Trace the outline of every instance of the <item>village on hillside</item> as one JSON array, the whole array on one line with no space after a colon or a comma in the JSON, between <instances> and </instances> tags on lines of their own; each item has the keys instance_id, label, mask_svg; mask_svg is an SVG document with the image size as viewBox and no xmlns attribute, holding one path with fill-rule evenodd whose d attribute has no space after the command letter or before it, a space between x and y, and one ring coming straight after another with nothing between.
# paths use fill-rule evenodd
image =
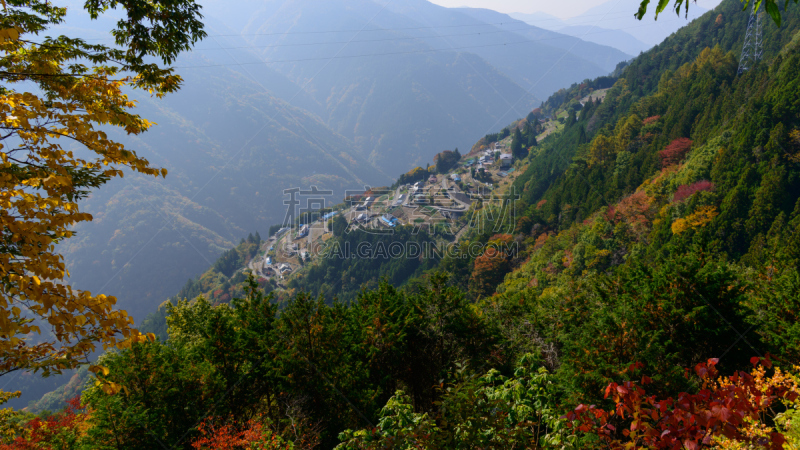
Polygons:
<instances>
[{"instance_id":1,"label":"village on hillside","mask_svg":"<svg viewBox=\"0 0 800 450\"><path fill-rule=\"evenodd\" d=\"M274 280L279 287L317 258L326 242L334 237L334 222L344 225L346 233L358 230L376 233L390 233L398 227L412 227L455 243L467 232L469 225L468 216L474 203L490 201L506 193L516 176L524 171L524 161L516 161L510 152L511 136L483 147L478 147L460 158L446 173L428 173L416 181L406 182L401 178L396 186L384 188L372 188L348 196L344 202L316 215L313 220L301 221L293 227L282 227L265 241L259 254L249 262L248 268L260 277Z\"/></svg>"},{"instance_id":2,"label":"village on hillside","mask_svg":"<svg viewBox=\"0 0 800 450\"><path fill-rule=\"evenodd\" d=\"M347 193L343 202L328 208L321 206L276 230L262 243L257 255L247 263L247 268L259 277L273 282L279 288L325 254L326 244L336 235L335 230L338 226L341 232L352 232L358 230L371 233L389 234L400 227L412 227L414 232L423 231L439 241L451 243L459 242L470 228L470 218L476 209L475 205L499 199L508 194L516 177L525 172L530 159L524 155L541 150L537 142L563 130L570 117L590 102L602 102L609 89L589 89L589 94L563 105L551 113L545 113L540 109L533 110L527 118L519 120L499 133L487 135L476 143L466 155L447 150L436 155L433 166L426 168L418 167L400 176L394 186L377 188L365 187L363 191ZM523 155L515 155L512 149L515 135L520 139L520 131L534 138L523 145Z\"/></svg>"}]
</instances>

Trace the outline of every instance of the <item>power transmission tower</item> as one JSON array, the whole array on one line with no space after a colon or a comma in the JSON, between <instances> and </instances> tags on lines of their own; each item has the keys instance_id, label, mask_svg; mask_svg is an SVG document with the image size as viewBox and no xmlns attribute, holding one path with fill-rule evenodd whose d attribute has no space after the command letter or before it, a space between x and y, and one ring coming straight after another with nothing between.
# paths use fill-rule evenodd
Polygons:
<instances>
[{"instance_id":1,"label":"power transmission tower","mask_svg":"<svg viewBox=\"0 0 800 450\"><path fill-rule=\"evenodd\" d=\"M763 52L763 40L762 33L761 12L756 10L756 3L754 0L753 5L749 19L744 44L742 50L738 72L740 75L754 66L761 59Z\"/></svg>"}]
</instances>

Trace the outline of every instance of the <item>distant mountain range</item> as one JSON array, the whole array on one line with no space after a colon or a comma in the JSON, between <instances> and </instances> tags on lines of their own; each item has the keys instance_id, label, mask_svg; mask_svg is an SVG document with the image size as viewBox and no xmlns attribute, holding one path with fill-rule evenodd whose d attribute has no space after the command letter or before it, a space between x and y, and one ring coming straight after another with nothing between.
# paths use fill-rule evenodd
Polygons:
<instances>
[{"instance_id":1,"label":"distant mountain range","mask_svg":"<svg viewBox=\"0 0 800 450\"><path fill-rule=\"evenodd\" d=\"M689 14L678 17L669 9L660 15L657 21L638 21L634 16L639 4L638 0L614 1L603 3L575 17L563 20L546 13L513 13L508 15L533 26L580 38L583 40L615 48L628 54L636 55L656 45L683 26L704 14L707 10L693 3L689 10ZM648 18L654 14L649 11Z\"/></svg>"},{"instance_id":2,"label":"distant mountain range","mask_svg":"<svg viewBox=\"0 0 800 450\"><path fill-rule=\"evenodd\" d=\"M614 49L576 40L569 36L547 32L493 11L442 8L424 0L390 2L386 7L371 0L335 0L311 3L307 0L245 2L244 9L252 11L245 23L239 15L232 15L226 2L206 2L209 15L240 31L240 37L249 44L251 52L246 61L279 61L269 65L304 89L319 105L312 109L335 131L352 140L378 167L408 167L429 162L436 149L470 146L480 134L496 130L500 125L523 115L554 91L574 82L611 72L617 63L630 57ZM262 68L253 64L245 69L254 73Z\"/></svg>"},{"instance_id":3,"label":"distant mountain range","mask_svg":"<svg viewBox=\"0 0 800 450\"><path fill-rule=\"evenodd\" d=\"M229 1L203 1L208 38L174 64L185 81L181 91L160 100L137 94L141 116L159 124L141 137L116 136L155 165L170 170L166 181L129 175L96 192L83 206L96 220L77 228L78 235L61 245L75 287L112 295L138 320L182 286L187 279L203 272L218 255L250 232L262 231L285 219L284 188L317 186L335 192L330 199L341 200L344 190L391 184L392 178L418 165L426 166L441 149L469 148L478 138L527 113L551 93L570 84L608 73L629 56L615 49L538 28L491 11L448 9L420 0L384 4L366 0L242 0L232 7ZM73 0L64 30L68 34L107 40L113 15L91 22L78 0Z\"/></svg>"}]
</instances>

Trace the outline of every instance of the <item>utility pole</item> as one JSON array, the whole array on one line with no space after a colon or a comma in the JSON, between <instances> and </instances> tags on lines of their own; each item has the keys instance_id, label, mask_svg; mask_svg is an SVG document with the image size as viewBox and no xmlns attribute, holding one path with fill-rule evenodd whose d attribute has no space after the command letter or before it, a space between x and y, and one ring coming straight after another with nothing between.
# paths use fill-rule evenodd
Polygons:
<instances>
[{"instance_id":1,"label":"utility pole","mask_svg":"<svg viewBox=\"0 0 800 450\"><path fill-rule=\"evenodd\" d=\"M757 62L761 59L763 52L763 42L761 16L760 11L756 11L756 1L752 0L753 4L750 16L743 46L738 70L738 74L742 74L746 71L755 66Z\"/></svg>"}]
</instances>

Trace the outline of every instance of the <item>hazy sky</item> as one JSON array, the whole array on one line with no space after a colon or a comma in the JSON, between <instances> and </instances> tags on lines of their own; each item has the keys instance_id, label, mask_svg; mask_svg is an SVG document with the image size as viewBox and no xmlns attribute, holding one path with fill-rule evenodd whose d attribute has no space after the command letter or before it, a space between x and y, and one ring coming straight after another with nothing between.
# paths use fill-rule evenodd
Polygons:
<instances>
[{"instance_id":1,"label":"hazy sky","mask_svg":"<svg viewBox=\"0 0 800 450\"><path fill-rule=\"evenodd\" d=\"M604 3L609 0L428 0L434 3L448 7L458 7L462 6L492 9L504 13L519 12L523 13L544 12L564 19L578 15L593 7ZM722 0L698 0L697 4L708 10L719 4ZM622 4L631 4L632 15L638 7L640 0L610 0ZM651 7L658 3L651 1ZM691 3L690 8L695 5Z\"/></svg>"}]
</instances>

